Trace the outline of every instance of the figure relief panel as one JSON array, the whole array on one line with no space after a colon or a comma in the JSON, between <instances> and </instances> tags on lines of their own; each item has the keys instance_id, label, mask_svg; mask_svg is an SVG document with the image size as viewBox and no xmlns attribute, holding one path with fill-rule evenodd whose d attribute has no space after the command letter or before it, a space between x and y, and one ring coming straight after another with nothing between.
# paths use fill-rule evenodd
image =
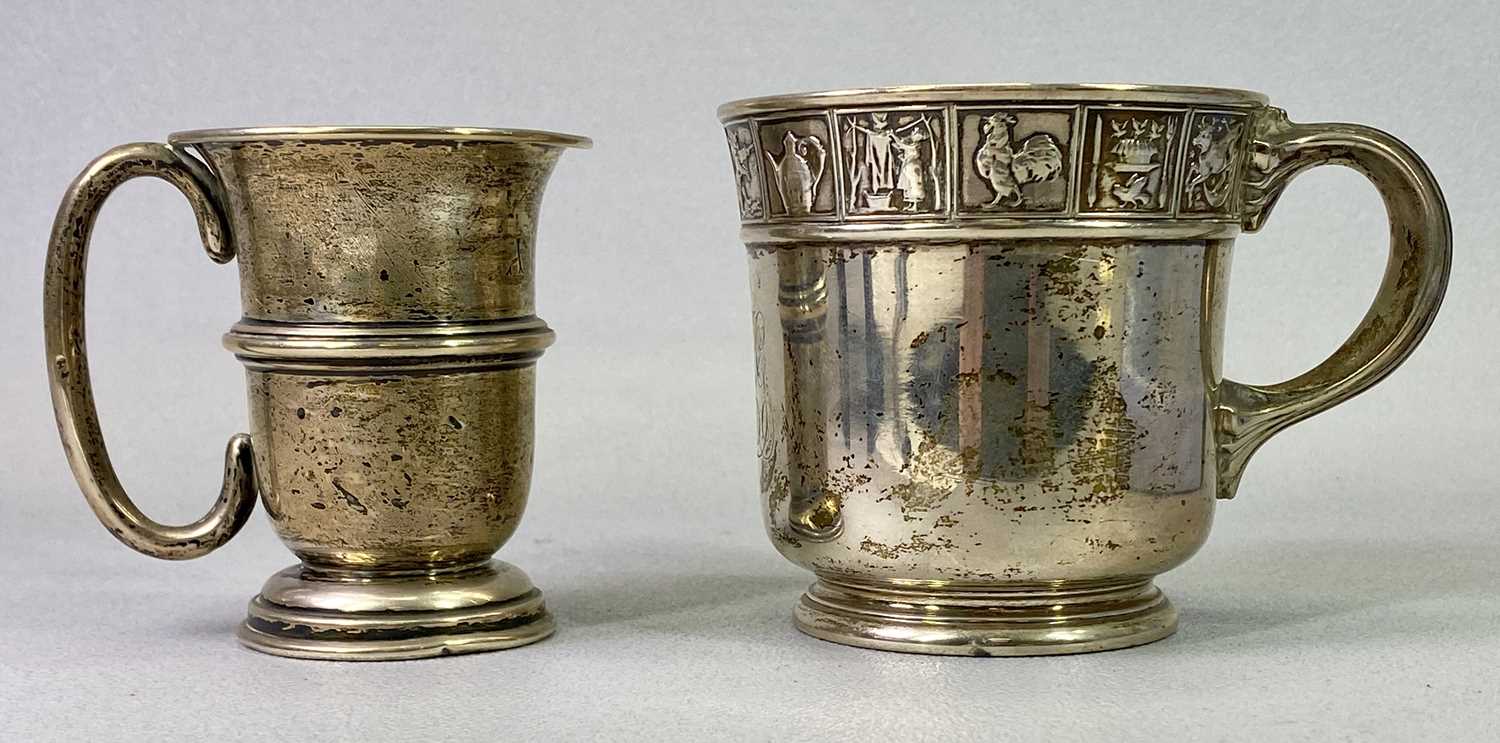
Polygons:
<instances>
[{"instance_id":1,"label":"figure relief panel","mask_svg":"<svg viewBox=\"0 0 1500 743\"><path fill-rule=\"evenodd\" d=\"M1195 111L1189 124L1182 189L1179 204L1180 216L1231 217L1238 211L1237 191L1244 155L1244 136L1246 132L1246 117L1241 114Z\"/></svg>"},{"instance_id":2,"label":"figure relief panel","mask_svg":"<svg viewBox=\"0 0 1500 743\"><path fill-rule=\"evenodd\" d=\"M871 215L916 215L931 216L945 214L948 208L947 145L946 117L943 108L930 109L839 112L837 116L840 138L844 185L843 194L845 213L852 216Z\"/></svg>"},{"instance_id":3,"label":"figure relief panel","mask_svg":"<svg viewBox=\"0 0 1500 743\"><path fill-rule=\"evenodd\" d=\"M747 120L728 125L725 129L736 181L739 211L742 221L759 220L765 217L763 198L764 190L761 163L755 146L752 126Z\"/></svg>"}]
</instances>

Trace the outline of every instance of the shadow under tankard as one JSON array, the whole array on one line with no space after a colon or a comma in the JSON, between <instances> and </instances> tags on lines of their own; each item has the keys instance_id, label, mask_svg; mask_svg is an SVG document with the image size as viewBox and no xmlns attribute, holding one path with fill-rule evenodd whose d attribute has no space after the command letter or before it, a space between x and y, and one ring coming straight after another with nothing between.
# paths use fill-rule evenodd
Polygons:
<instances>
[{"instance_id":1,"label":"shadow under tankard","mask_svg":"<svg viewBox=\"0 0 1500 743\"><path fill-rule=\"evenodd\" d=\"M739 573L704 573L668 576L642 573L627 581L614 581L608 586L590 585L572 591L565 589L550 591L552 605L567 608L564 626L590 627L617 624L625 624L658 629L667 634L688 634L703 637L725 637L724 623L708 616L733 611L743 617L746 605L765 609L759 613L766 624L785 625L784 597L805 589L807 580L795 575L754 575Z\"/></svg>"},{"instance_id":2,"label":"shadow under tankard","mask_svg":"<svg viewBox=\"0 0 1500 743\"><path fill-rule=\"evenodd\" d=\"M1500 603L1493 588L1500 584L1500 562L1495 561L1493 545L1476 537L1464 541L1426 542L1393 542L1381 539L1302 539L1239 543L1231 550L1213 550L1201 560L1212 569L1219 562L1213 576L1193 575L1186 580L1212 581L1224 589L1222 593L1199 592L1180 608L1187 626L1173 642L1179 645L1220 645L1231 640L1245 646L1274 645L1303 642L1325 647L1332 642L1362 643L1378 638L1417 634L1431 627L1433 613L1420 610L1418 604L1438 600L1488 599ZM1445 624L1452 632L1489 636L1489 626L1455 621ZM1303 625L1325 627L1324 632L1290 632L1286 629ZM1476 605L1476 612L1493 613L1495 605ZM1336 618L1339 626L1326 629Z\"/></svg>"}]
</instances>

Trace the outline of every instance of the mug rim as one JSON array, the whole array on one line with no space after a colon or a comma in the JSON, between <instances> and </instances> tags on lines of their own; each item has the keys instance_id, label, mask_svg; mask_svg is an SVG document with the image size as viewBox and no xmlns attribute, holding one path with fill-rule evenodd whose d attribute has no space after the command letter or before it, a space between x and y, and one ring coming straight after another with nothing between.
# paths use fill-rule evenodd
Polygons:
<instances>
[{"instance_id":1,"label":"mug rim","mask_svg":"<svg viewBox=\"0 0 1500 743\"><path fill-rule=\"evenodd\" d=\"M1246 89L1201 86L1113 83L984 83L980 84L933 84L841 89L752 97L727 102L717 108L718 119L725 123L745 116L835 107L852 107L935 103L994 102L998 100L1022 102L1078 102L1188 104L1251 108L1267 105L1269 97L1259 92Z\"/></svg>"},{"instance_id":2,"label":"mug rim","mask_svg":"<svg viewBox=\"0 0 1500 743\"><path fill-rule=\"evenodd\" d=\"M405 142L424 141L532 144L568 148L587 149L592 147L592 140L584 136L543 130L479 127L352 125L300 125L197 129L174 132L168 136L168 143L176 145L198 145L279 141L386 141Z\"/></svg>"}]
</instances>

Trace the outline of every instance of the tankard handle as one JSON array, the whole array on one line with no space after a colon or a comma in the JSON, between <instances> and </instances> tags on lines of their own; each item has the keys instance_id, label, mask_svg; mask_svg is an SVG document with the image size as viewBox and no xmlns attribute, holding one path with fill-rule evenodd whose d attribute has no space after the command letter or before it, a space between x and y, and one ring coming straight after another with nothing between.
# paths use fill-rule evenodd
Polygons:
<instances>
[{"instance_id":1,"label":"tankard handle","mask_svg":"<svg viewBox=\"0 0 1500 743\"><path fill-rule=\"evenodd\" d=\"M256 494L250 437L242 433L231 437L226 448L222 490L207 515L186 526L165 526L146 517L127 496L112 466L100 428L90 382L85 343L85 270L91 233L101 205L118 186L136 177L153 176L171 183L187 198L194 212L205 249L217 264L233 260L234 250L214 175L198 159L163 144L137 143L115 147L88 165L69 187L60 206L51 232L44 283L44 330L51 394L61 439L76 480L98 519L121 541L144 554L163 559L187 559L204 555L228 541L245 523L254 506Z\"/></svg>"},{"instance_id":2,"label":"tankard handle","mask_svg":"<svg viewBox=\"0 0 1500 743\"><path fill-rule=\"evenodd\" d=\"M1369 127L1341 123L1293 124L1280 109L1268 108L1262 114L1254 135L1252 159L1246 184L1245 229L1259 230L1286 185L1300 172L1324 164L1344 165L1365 174L1377 188L1387 208L1391 236L1387 268L1374 302L1352 335L1330 357L1306 373L1285 382L1263 386L1224 380L1217 391L1215 418L1219 463L1218 497L1232 498L1249 457L1271 436L1297 422L1353 397L1383 379L1406 359L1430 327L1445 292L1451 265L1451 225L1445 201L1429 169L1409 147L1390 135Z\"/></svg>"}]
</instances>

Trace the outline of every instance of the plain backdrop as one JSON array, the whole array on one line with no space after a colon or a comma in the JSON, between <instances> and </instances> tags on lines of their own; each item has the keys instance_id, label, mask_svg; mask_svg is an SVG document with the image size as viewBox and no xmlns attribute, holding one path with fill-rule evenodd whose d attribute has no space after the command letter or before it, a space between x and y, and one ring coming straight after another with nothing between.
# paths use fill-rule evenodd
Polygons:
<instances>
[{"instance_id":1,"label":"plain backdrop","mask_svg":"<svg viewBox=\"0 0 1500 743\"><path fill-rule=\"evenodd\" d=\"M541 740L545 739L820 740L1495 740L1500 731L1499 425L1497 145L1500 11L1488 1L789 2L496 3L199 2L6 2L0 10L0 627L0 740ZM809 576L779 558L760 531L746 263L738 238L733 177L715 106L733 97L884 84L990 81L1155 82L1254 87L1302 121L1353 120L1395 132L1424 156L1442 183L1454 218L1455 264L1447 301L1423 348L1375 390L1278 436L1258 454L1203 552L1159 581L1183 611L1181 632L1162 643L1114 653L1050 659L943 659L855 650L800 636L788 611ZM52 420L42 356L40 290L47 233L63 188L90 159L111 146L194 127L320 123L541 127L593 136L596 149L565 154L545 198L538 250L538 308L560 339L540 362L536 473L526 521L501 556L524 567L545 591L561 629L545 643L500 653L393 664L297 663L239 649L231 632L263 578L292 561L259 513L233 543L203 560L167 564L130 553L95 523L66 468ZM216 493L223 439L246 426L243 373L218 338L238 317L236 271L205 259L188 208L166 183L133 181L103 209L89 268L88 331L97 396L113 458L137 501L159 521L196 519ZM1375 190L1353 171L1323 168L1296 181L1263 233L1241 237L1232 281L1226 371L1242 381L1273 382L1303 371L1335 349L1364 312L1384 269L1386 224Z\"/></svg>"}]
</instances>

